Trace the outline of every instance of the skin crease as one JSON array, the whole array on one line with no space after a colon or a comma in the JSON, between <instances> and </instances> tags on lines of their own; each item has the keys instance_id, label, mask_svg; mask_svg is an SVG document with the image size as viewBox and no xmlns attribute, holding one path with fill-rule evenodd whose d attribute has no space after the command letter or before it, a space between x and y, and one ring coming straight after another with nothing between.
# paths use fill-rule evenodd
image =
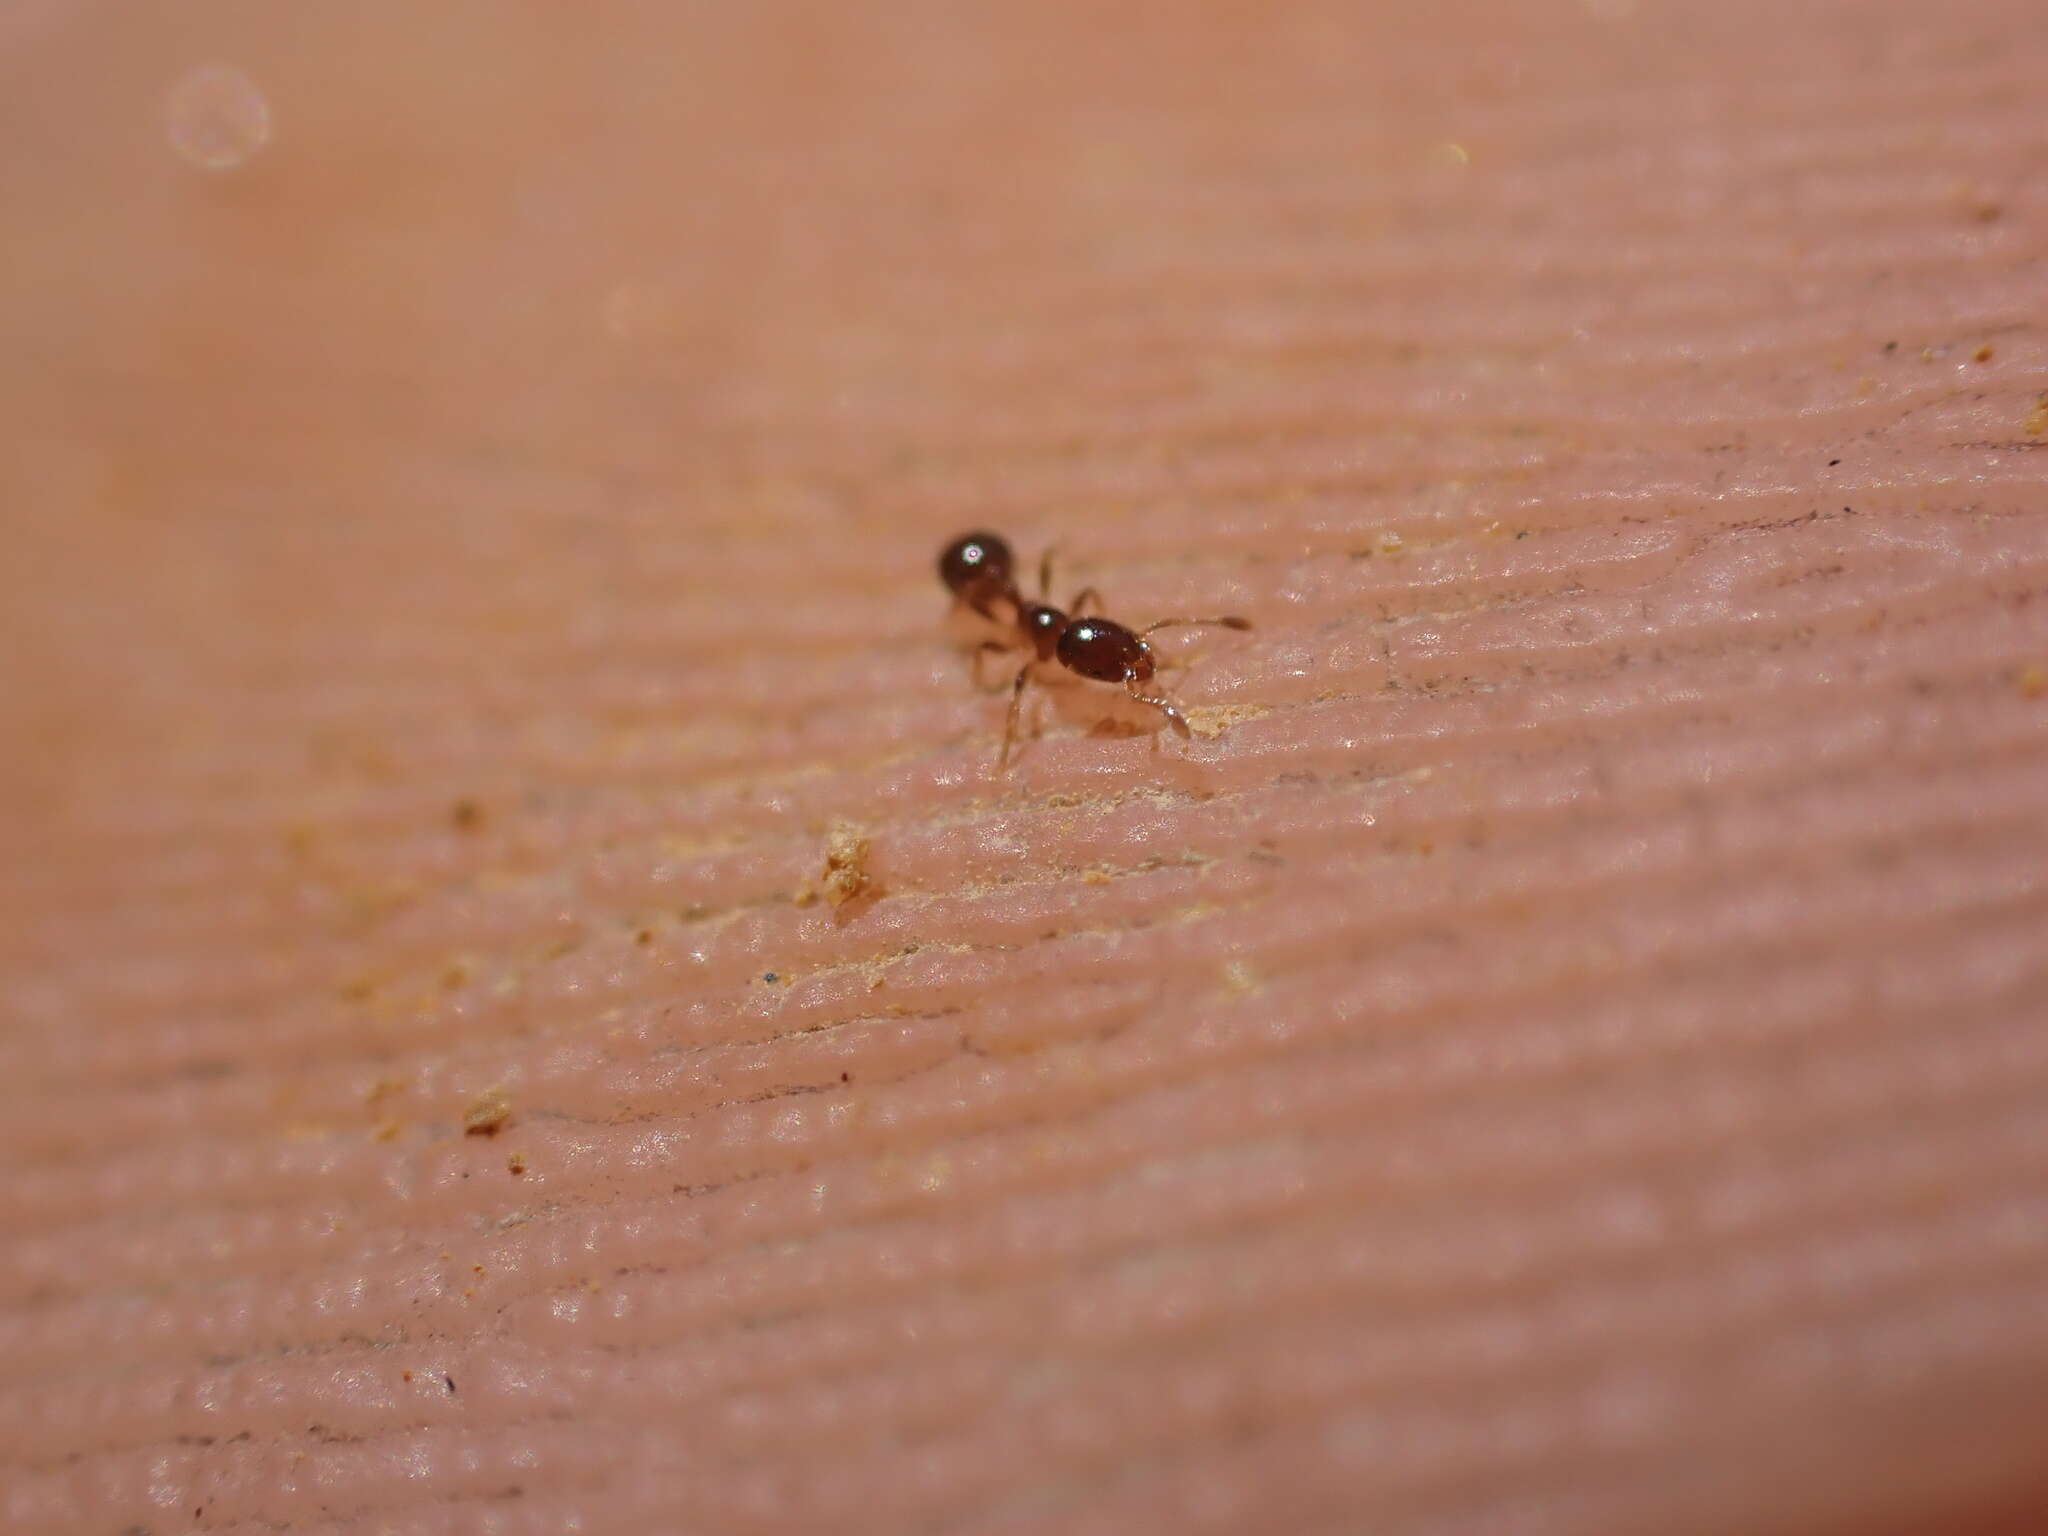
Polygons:
<instances>
[{"instance_id":1,"label":"skin crease","mask_svg":"<svg viewBox=\"0 0 2048 1536\"><path fill-rule=\"evenodd\" d=\"M0 740L0 1527L15 1531L1854 1532L2039 1528L2048 1373L2047 1029L2048 405L2047 36L2031 3L1437 6L265 5L20 5L2 18ZM970 628L932 577L944 541L986 524L1135 629L1172 614L1245 613L1256 629L1154 636L1189 742L1102 683L1034 687L1015 761L995 771L1007 699L972 686Z\"/></svg>"}]
</instances>

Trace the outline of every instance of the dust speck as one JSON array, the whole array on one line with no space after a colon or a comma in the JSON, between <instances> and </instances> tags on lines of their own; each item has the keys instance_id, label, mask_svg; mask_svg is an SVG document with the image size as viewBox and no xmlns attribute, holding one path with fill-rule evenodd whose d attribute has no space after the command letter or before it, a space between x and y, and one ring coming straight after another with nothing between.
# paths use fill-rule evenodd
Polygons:
<instances>
[{"instance_id":1,"label":"dust speck","mask_svg":"<svg viewBox=\"0 0 2048 1536\"><path fill-rule=\"evenodd\" d=\"M383 1075L373 1080L364 1093L364 1103L368 1106L376 1106L388 1099L405 1093L409 1085L406 1078L393 1075Z\"/></svg>"}]
</instances>

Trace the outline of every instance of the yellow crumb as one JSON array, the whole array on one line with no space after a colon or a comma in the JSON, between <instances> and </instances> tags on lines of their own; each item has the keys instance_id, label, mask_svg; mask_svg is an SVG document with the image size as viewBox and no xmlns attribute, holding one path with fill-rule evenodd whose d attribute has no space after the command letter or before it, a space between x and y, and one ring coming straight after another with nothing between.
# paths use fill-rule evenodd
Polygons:
<instances>
[{"instance_id":1,"label":"yellow crumb","mask_svg":"<svg viewBox=\"0 0 2048 1536\"><path fill-rule=\"evenodd\" d=\"M1196 706L1186 708L1184 712L1193 734L1204 739L1219 737L1232 726L1261 717L1269 712L1266 707L1254 705L1226 705Z\"/></svg>"},{"instance_id":2,"label":"yellow crumb","mask_svg":"<svg viewBox=\"0 0 2048 1536\"><path fill-rule=\"evenodd\" d=\"M465 1135L495 1136L509 1120L511 1115L511 1106L500 1089L494 1088L481 1094L469 1104L462 1117Z\"/></svg>"},{"instance_id":3,"label":"yellow crumb","mask_svg":"<svg viewBox=\"0 0 2048 1536\"><path fill-rule=\"evenodd\" d=\"M2023 423L2023 431L2030 436L2038 436L2048 433L2048 393L2038 397L2033 408Z\"/></svg>"},{"instance_id":4,"label":"yellow crumb","mask_svg":"<svg viewBox=\"0 0 2048 1536\"><path fill-rule=\"evenodd\" d=\"M2038 699L2048 694L2048 664L2036 662L2025 665L2018 671L2015 680L2022 697L2029 699Z\"/></svg>"},{"instance_id":5,"label":"yellow crumb","mask_svg":"<svg viewBox=\"0 0 2048 1536\"><path fill-rule=\"evenodd\" d=\"M828 842L822 884L824 898L836 909L868 892L871 882L867 867L870 850L869 839L857 828L844 822L833 824Z\"/></svg>"},{"instance_id":6,"label":"yellow crumb","mask_svg":"<svg viewBox=\"0 0 2048 1536\"><path fill-rule=\"evenodd\" d=\"M1973 354L1973 360L1980 364L1990 362L1995 355L1995 347L1988 342L1979 346Z\"/></svg>"}]
</instances>

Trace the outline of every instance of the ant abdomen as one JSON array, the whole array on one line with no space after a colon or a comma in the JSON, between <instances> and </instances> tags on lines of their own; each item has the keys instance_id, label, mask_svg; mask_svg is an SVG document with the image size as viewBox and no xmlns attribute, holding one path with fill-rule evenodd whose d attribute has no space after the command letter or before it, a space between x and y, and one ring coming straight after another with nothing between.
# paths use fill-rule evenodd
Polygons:
<instances>
[{"instance_id":1,"label":"ant abdomen","mask_svg":"<svg viewBox=\"0 0 2048 1536\"><path fill-rule=\"evenodd\" d=\"M1119 683L1150 680L1157 667L1150 646L1137 634L1121 624L1108 619L1089 617L1070 622L1058 637L1056 652L1060 664L1078 675L1095 680Z\"/></svg>"}]
</instances>

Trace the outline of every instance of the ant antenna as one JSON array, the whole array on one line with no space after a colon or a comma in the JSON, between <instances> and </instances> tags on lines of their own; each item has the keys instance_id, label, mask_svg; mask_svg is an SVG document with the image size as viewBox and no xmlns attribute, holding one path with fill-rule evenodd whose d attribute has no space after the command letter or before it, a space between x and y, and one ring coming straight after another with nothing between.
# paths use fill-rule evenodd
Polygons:
<instances>
[{"instance_id":1,"label":"ant antenna","mask_svg":"<svg viewBox=\"0 0 2048 1536\"><path fill-rule=\"evenodd\" d=\"M1177 617L1163 619L1147 626L1138 633L1144 636L1168 627L1217 626L1239 631L1248 631L1253 627L1249 620L1236 616L1218 616L1209 618Z\"/></svg>"}]
</instances>

